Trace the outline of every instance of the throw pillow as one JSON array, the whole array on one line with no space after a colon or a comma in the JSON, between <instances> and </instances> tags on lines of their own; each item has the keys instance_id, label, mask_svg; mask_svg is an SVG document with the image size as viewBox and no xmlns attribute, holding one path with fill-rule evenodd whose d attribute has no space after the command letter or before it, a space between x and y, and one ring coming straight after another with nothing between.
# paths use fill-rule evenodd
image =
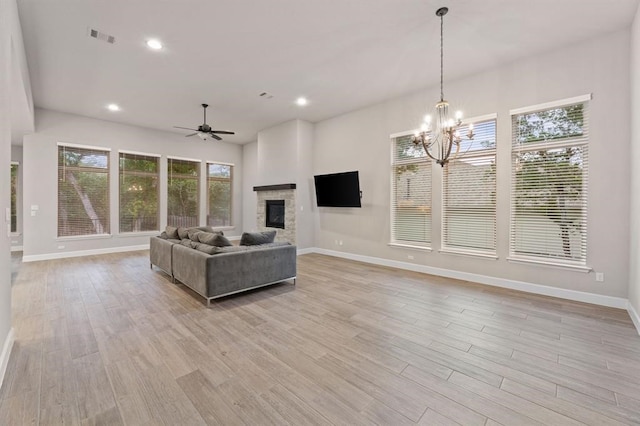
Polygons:
<instances>
[{"instance_id":1,"label":"throw pillow","mask_svg":"<svg viewBox=\"0 0 640 426\"><path fill-rule=\"evenodd\" d=\"M190 228L188 231L188 236L190 240L195 242L199 242L198 234L204 232L196 228Z\"/></svg>"},{"instance_id":2,"label":"throw pillow","mask_svg":"<svg viewBox=\"0 0 640 426\"><path fill-rule=\"evenodd\" d=\"M195 228L197 229L204 232L211 233L218 233L222 235L223 235L223 232L218 230L217 231L215 230L210 226L202 226Z\"/></svg>"},{"instance_id":3,"label":"throw pillow","mask_svg":"<svg viewBox=\"0 0 640 426\"><path fill-rule=\"evenodd\" d=\"M162 239L163 239L167 240L168 238L166 231L163 231L158 237Z\"/></svg>"},{"instance_id":4,"label":"throw pillow","mask_svg":"<svg viewBox=\"0 0 640 426\"><path fill-rule=\"evenodd\" d=\"M167 235L168 239L179 239L178 230L178 228L171 226L167 225L165 231Z\"/></svg>"},{"instance_id":5,"label":"throw pillow","mask_svg":"<svg viewBox=\"0 0 640 426\"><path fill-rule=\"evenodd\" d=\"M183 239L188 239L188 233L190 228L179 227L177 228L178 238Z\"/></svg>"},{"instance_id":6,"label":"throw pillow","mask_svg":"<svg viewBox=\"0 0 640 426\"><path fill-rule=\"evenodd\" d=\"M220 247L231 246L232 244L228 239L221 234L216 233L200 232L198 235L200 242L207 245Z\"/></svg>"},{"instance_id":7,"label":"throw pillow","mask_svg":"<svg viewBox=\"0 0 640 426\"><path fill-rule=\"evenodd\" d=\"M244 232L241 237L240 245L257 245L270 243L274 242L276 234L275 230L268 231L251 233Z\"/></svg>"}]
</instances>

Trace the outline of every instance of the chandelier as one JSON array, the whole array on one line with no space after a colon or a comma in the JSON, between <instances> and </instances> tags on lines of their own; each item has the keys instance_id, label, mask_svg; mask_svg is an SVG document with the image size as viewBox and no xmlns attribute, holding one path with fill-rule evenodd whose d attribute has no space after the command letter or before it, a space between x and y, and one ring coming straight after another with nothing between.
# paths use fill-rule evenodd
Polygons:
<instances>
[{"instance_id":1,"label":"chandelier","mask_svg":"<svg viewBox=\"0 0 640 426\"><path fill-rule=\"evenodd\" d=\"M443 17L448 11L448 7L442 7L435 11L440 20L440 101L435 104L435 120L432 121L431 115L426 115L420 129L412 138L413 142L416 146L421 145L427 156L443 167L453 155L453 159L458 155L462 138L459 133L459 129L462 124L462 113L458 110L453 117L449 113L449 103L444 99L443 84ZM468 124L468 133L464 136L470 140L474 138L473 130L473 124Z\"/></svg>"}]
</instances>

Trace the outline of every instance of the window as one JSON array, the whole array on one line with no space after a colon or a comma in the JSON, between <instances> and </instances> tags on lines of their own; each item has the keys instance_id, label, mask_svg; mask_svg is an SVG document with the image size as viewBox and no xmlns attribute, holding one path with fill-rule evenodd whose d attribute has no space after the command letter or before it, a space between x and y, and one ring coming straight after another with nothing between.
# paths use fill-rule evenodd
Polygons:
<instances>
[{"instance_id":1,"label":"window","mask_svg":"<svg viewBox=\"0 0 640 426\"><path fill-rule=\"evenodd\" d=\"M529 258L533 260L581 265L586 264L588 159L588 102L590 95L526 110L512 111L513 144L512 149L512 180L510 256Z\"/></svg>"},{"instance_id":2,"label":"window","mask_svg":"<svg viewBox=\"0 0 640 426\"><path fill-rule=\"evenodd\" d=\"M16 234L17 230L17 196L18 174L18 170L19 164L12 162L11 165L11 232Z\"/></svg>"},{"instance_id":3,"label":"window","mask_svg":"<svg viewBox=\"0 0 640 426\"><path fill-rule=\"evenodd\" d=\"M200 162L197 160L189 160L168 158L168 214L167 221L168 225L178 227L192 227L199 225L199 178Z\"/></svg>"},{"instance_id":4,"label":"window","mask_svg":"<svg viewBox=\"0 0 640 426\"><path fill-rule=\"evenodd\" d=\"M392 174L392 200L391 204L392 214L391 228L392 243L420 246L429 246L431 238L431 162L427 160L423 149L413 144L411 135L402 135L394 139Z\"/></svg>"},{"instance_id":5,"label":"window","mask_svg":"<svg viewBox=\"0 0 640 426\"><path fill-rule=\"evenodd\" d=\"M109 151L104 149L58 145L58 237L103 234L110 233L109 198Z\"/></svg>"},{"instance_id":6,"label":"window","mask_svg":"<svg viewBox=\"0 0 640 426\"><path fill-rule=\"evenodd\" d=\"M207 224L213 227L232 226L232 188L233 166L227 164L207 163Z\"/></svg>"},{"instance_id":7,"label":"window","mask_svg":"<svg viewBox=\"0 0 640 426\"><path fill-rule=\"evenodd\" d=\"M460 251L493 255L496 251L496 117L487 120L474 122L474 140L463 140L459 149L460 157L450 160L443 170L443 202L442 245L444 250ZM468 134L468 123L459 128L460 134Z\"/></svg>"},{"instance_id":8,"label":"window","mask_svg":"<svg viewBox=\"0 0 640 426\"><path fill-rule=\"evenodd\" d=\"M132 232L153 231L159 229L159 157L151 155L119 152L119 225L121 233Z\"/></svg>"}]
</instances>

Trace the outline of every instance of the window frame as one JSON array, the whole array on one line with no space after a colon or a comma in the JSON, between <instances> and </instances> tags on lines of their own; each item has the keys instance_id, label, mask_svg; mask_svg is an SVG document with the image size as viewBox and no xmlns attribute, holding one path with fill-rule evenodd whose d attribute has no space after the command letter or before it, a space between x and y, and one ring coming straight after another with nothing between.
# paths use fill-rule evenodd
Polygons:
<instances>
[{"instance_id":1,"label":"window frame","mask_svg":"<svg viewBox=\"0 0 640 426\"><path fill-rule=\"evenodd\" d=\"M433 216L432 212L433 204L433 168L432 161L424 154L423 156L397 161L396 156L398 139L404 137L411 136L415 134L418 130L411 130L392 134L389 136L391 140L390 149L390 158L391 162L390 167L390 239L389 246L426 251L432 251L433 237L432 233L433 229ZM429 195L429 218L428 241L404 240L396 238L396 217L397 210L396 199L397 201L395 179L396 167L402 165L411 165L414 164L427 166L427 174L431 183L427 191Z\"/></svg>"},{"instance_id":2,"label":"window frame","mask_svg":"<svg viewBox=\"0 0 640 426\"><path fill-rule=\"evenodd\" d=\"M11 203L10 201L11 206L10 207L11 219L10 226L11 224L10 232L12 236L19 235L19 222L20 217L18 213L19 197L20 166L20 163L16 161L11 161L10 189ZM13 169L15 166L15 178L14 180ZM14 198L14 193L15 195L15 201Z\"/></svg>"},{"instance_id":3,"label":"window frame","mask_svg":"<svg viewBox=\"0 0 640 426\"><path fill-rule=\"evenodd\" d=\"M57 225L57 240L78 239L109 238L112 236L111 231L111 193L110 189L111 181L111 148L78 144L58 142L57 147L58 166L57 167L57 191L56 195L57 205L56 217ZM96 170L104 170L96 173L106 173L107 182L106 183L106 199L105 203L106 209L106 213L103 227L106 232L98 233L92 233L65 235L60 235L60 173L61 167L65 169L70 166L60 165L60 149L71 148L79 150L99 152L104 153L107 162L105 168L99 168L95 167ZM76 167L80 171L89 171L95 168L89 167Z\"/></svg>"},{"instance_id":4,"label":"window frame","mask_svg":"<svg viewBox=\"0 0 640 426\"><path fill-rule=\"evenodd\" d=\"M161 155L157 154L123 150L119 150L118 153L118 230L120 235L126 236L130 236L138 234L154 234L160 231L160 206L161 202L160 197L160 183L161 159ZM155 174L148 172L132 172L138 175L156 178L157 205L156 208L156 228L149 230L127 231L122 231L122 212L121 210L123 206L121 189L123 174L121 163L122 157L124 155L151 158L155 158L157 163L157 170Z\"/></svg>"},{"instance_id":5,"label":"window frame","mask_svg":"<svg viewBox=\"0 0 640 426\"><path fill-rule=\"evenodd\" d=\"M234 174L235 164L217 161L206 161L205 165L206 171L206 224L216 229L232 229L235 227L233 219L233 203L234 199L233 194ZM215 165L228 166L230 167L229 186L229 204L228 208L229 214L229 224L216 226L210 224L211 217L211 213L210 209L211 205L210 194L210 183L213 181L225 181L228 179L217 177L211 177L209 174L209 165Z\"/></svg>"},{"instance_id":6,"label":"window frame","mask_svg":"<svg viewBox=\"0 0 640 426\"><path fill-rule=\"evenodd\" d=\"M167 156L167 178L166 176L167 187L166 193L167 199L167 225L179 227L185 227L198 226L200 225L201 211L201 190L202 160L172 156ZM178 178L195 180L196 184L196 194L195 198L196 204L196 215L195 224L186 226L180 225L171 225L170 218L171 220L170 209L170 198L169 193L173 174L171 170L172 161L187 162L194 163L197 172L196 176L191 176L184 174L178 174Z\"/></svg>"},{"instance_id":7,"label":"window frame","mask_svg":"<svg viewBox=\"0 0 640 426\"><path fill-rule=\"evenodd\" d=\"M511 126L510 189L509 254L507 260L511 262L534 264L575 270L587 273L593 269L588 266L588 212L589 162L590 134L589 130L591 94L579 96L516 109L510 111ZM577 259L568 259L562 256L552 254L550 249L548 253L537 256L520 252L516 249L517 172L519 167L518 156L524 153L544 151L548 152L568 148L581 148L580 152L582 164L581 183L581 191L579 201L581 208L581 213L579 217L582 235L580 237L579 255ZM583 111L582 134L574 136L524 143L517 143L517 120L519 116L570 107L583 104Z\"/></svg>"},{"instance_id":8,"label":"window frame","mask_svg":"<svg viewBox=\"0 0 640 426\"><path fill-rule=\"evenodd\" d=\"M461 153L460 157L451 159L442 169L441 212L441 221L440 225L441 233L441 247L439 252L447 254L456 254L483 257L493 259L498 259L497 252L497 168L498 137L497 134L498 128L497 117L497 113L493 113L469 118L462 121L462 127L473 124L477 131L477 126L484 123L493 122L494 130L493 138L495 142L495 146L491 148L479 149ZM492 221L493 219L493 247L489 249L474 248L469 246L457 246L447 241L448 231L449 231L447 211L448 199L447 175L451 164L457 161L478 159L487 157L492 157L494 166L494 180L493 191L494 193Z\"/></svg>"}]
</instances>

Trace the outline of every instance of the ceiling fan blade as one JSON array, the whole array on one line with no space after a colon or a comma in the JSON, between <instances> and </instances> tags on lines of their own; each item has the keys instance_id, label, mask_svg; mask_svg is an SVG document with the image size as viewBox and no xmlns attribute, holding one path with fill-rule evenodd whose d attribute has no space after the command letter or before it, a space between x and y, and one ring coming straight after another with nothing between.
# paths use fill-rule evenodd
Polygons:
<instances>
[{"instance_id":1,"label":"ceiling fan blade","mask_svg":"<svg viewBox=\"0 0 640 426\"><path fill-rule=\"evenodd\" d=\"M220 141L221 139L222 141L222 138L212 133L210 133L210 136L215 139Z\"/></svg>"},{"instance_id":2,"label":"ceiling fan blade","mask_svg":"<svg viewBox=\"0 0 640 426\"><path fill-rule=\"evenodd\" d=\"M194 132L196 133L192 133L190 134L184 136L186 137L190 137L198 134L198 132Z\"/></svg>"},{"instance_id":3,"label":"ceiling fan blade","mask_svg":"<svg viewBox=\"0 0 640 426\"><path fill-rule=\"evenodd\" d=\"M236 132L221 130L210 130L211 133L223 134L234 135L235 133Z\"/></svg>"},{"instance_id":4,"label":"ceiling fan blade","mask_svg":"<svg viewBox=\"0 0 640 426\"><path fill-rule=\"evenodd\" d=\"M172 126L175 128L188 130L197 131L198 129L189 128L177 126Z\"/></svg>"}]
</instances>

